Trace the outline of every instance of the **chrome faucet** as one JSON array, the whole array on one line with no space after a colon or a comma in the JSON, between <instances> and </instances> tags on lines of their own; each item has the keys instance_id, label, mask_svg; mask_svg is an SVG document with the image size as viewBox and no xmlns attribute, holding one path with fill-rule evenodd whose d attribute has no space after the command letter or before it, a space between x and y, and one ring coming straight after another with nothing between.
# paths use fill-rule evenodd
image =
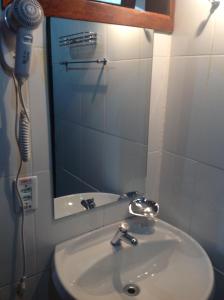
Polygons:
<instances>
[{"instance_id":1,"label":"chrome faucet","mask_svg":"<svg viewBox=\"0 0 224 300\"><path fill-rule=\"evenodd\" d=\"M87 210L91 210L95 208L96 206L94 199L94 198L90 199L84 200L81 201L81 205Z\"/></svg>"},{"instance_id":2,"label":"chrome faucet","mask_svg":"<svg viewBox=\"0 0 224 300\"><path fill-rule=\"evenodd\" d=\"M135 246L139 243L138 242L136 238L132 236L128 233L129 228L128 224L122 222L118 229L116 233L111 241L111 243L113 246L117 246L121 245L121 241L122 241L130 245Z\"/></svg>"}]
</instances>

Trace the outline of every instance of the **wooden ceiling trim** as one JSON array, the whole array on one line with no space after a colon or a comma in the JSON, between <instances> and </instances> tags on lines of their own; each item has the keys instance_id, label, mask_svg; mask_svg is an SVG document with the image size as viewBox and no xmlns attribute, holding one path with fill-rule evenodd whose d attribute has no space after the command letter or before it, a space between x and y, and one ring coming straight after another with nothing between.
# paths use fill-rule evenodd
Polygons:
<instances>
[{"instance_id":1,"label":"wooden ceiling trim","mask_svg":"<svg viewBox=\"0 0 224 300\"><path fill-rule=\"evenodd\" d=\"M174 22L174 16L175 0L169 0L168 6L169 8L168 14L163 14L155 12L147 11L140 11L129 8L112 5L109 4L86 0L38 0L42 5L44 10L45 16L52 17L56 17L81 20L115 24L138 27L146 28L150 28L159 31L169 33L173 32ZM161 8L162 3L167 3L168 0L164 2L164 0L153 0L157 3L157 10L159 6ZM8 0L3 0L3 8L11 1ZM154 10L156 9L156 6L154 6Z\"/></svg>"}]
</instances>

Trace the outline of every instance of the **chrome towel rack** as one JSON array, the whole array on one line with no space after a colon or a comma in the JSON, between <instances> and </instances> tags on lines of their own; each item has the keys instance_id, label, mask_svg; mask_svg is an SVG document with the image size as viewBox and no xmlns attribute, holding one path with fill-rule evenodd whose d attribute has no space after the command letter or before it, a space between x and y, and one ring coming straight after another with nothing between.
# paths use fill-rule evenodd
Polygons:
<instances>
[{"instance_id":1,"label":"chrome towel rack","mask_svg":"<svg viewBox=\"0 0 224 300\"><path fill-rule=\"evenodd\" d=\"M106 58L102 58L104 59L89 60L85 60L73 61L66 61L60 62L60 64L65 66L67 71L68 69L69 71L69 65L72 64L87 64L92 63L103 64L104 67L107 63L108 62Z\"/></svg>"},{"instance_id":2,"label":"chrome towel rack","mask_svg":"<svg viewBox=\"0 0 224 300\"><path fill-rule=\"evenodd\" d=\"M78 33L66 35L59 37L59 46L62 47L72 46L73 47L95 46L97 43L97 33L93 32L80 32Z\"/></svg>"}]
</instances>

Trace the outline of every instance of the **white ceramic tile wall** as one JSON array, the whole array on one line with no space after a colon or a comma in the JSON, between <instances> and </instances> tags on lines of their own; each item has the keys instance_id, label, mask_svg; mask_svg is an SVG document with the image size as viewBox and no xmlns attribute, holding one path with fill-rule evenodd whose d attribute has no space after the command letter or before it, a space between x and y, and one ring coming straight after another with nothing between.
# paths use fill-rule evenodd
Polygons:
<instances>
[{"instance_id":1,"label":"white ceramic tile wall","mask_svg":"<svg viewBox=\"0 0 224 300\"><path fill-rule=\"evenodd\" d=\"M190 0L186 1L182 0L176 0L175 26L175 30L173 35L171 56L186 55L210 55L212 47L212 42L214 27L214 15L210 15L211 2L206 0Z\"/></svg>"},{"instance_id":2,"label":"white ceramic tile wall","mask_svg":"<svg viewBox=\"0 0 224 300\"><path fill-rule=\"evenodd\" d=\"M202 244L210 256L216 270L217 286L215 300L224 298L223 290L224 278L223 274L224 266L223 260L224 254L224 241L223 237L224 217L223 191L224 173L224 162L223 158L224 146L223 130L224 122L224 62L223 58L224 52L223 36L224 32L224 7L223 3L210 15L211 2L203 0L176 0L176 13L175 28L172 38L170 67L164 138L164 148L161 171L160 192L161 216L165 219L188 232Z\"/></svg>"},{"instance_id":3,"label":"white ceramic tile wall","mask_svg":"<svg viewBox=\"0 0 224 300\"><path fill-rule=\"evenodd\" d=\"M127 216L127 209L126 204L113 205L109 208L100 209L96 212L68 218L54 222L53 211L51 166L50 149L50 131L47 83L45 27L43 26L36 31L31 75L28 85L28 90L32 120L33 163L28 165L23 171L24 176L31 173L38 176L38 210L26 218L27 228L26 232L28 263L28 273L30 277L27 281L27 291L24 299L48 300L47 290L51 257L55 244L80 234L121 219ZM12 180L16 173L18 164L18 156L14 139L14 127L15 99L13 91L12 81L0 69L0 93L2 101L0 101L0 133L2 144L0 155L0 240L1 247L0 252L0 262L1 266L0 279L0 300L8 300L14 292L13 285L20 277L21 267L20 243L16 239L17 231L19 227L14 211L14 194L12 188ZM124 158L123 162L127 172L131 174L135 169L137 176L141 179L142 189L144 189L144 177L146 166L146 146L135 147L130 151L129 141L120 144L126 154L133 162L134 169L130 170L129 165ZM80 114L77 115L78 123L88 115L88 102L83 112L79 103L72 103ZM147 62L151 60L151 47L149 53L147 47L139 47L139 55ZM67 111L64 111L66 122L70 123L72 115L68 113L72 110L70 106ZM115 152L118 150L116 137L112 137L111 146ZM140 41L150 38L147 31L139 37ZM136 153L140 153L143 160L135 160ZM139 186L139 182L131 182L129 177L128 184ZM66 97L62 93L61 98L66 102ZM104 44L99 50L104 52ZM120 170L113 170L117 174ZM57 40L57 31L54 36ZM58 122L58 135L60 126ZM58 160L64 160L60 156ZM123 173L121 180L125 177ZM148 138L143 135L146 141ZM62 70L58 70L61 75ZM16 257L18 259L15 265ZM145 64L150 67L149 63ZM108 174L108 178L112 175Z\"/></svg>"},{"instance_id":4,"label":"white ceramic tile wall","mask_svg":"<svg viewBox=\"0 0 224 300\"><path fill-rule=\"evenodd\" d=\"M109 83L107 92L106 113L106 131L111 134L117 136L142 144L147 144L148 136L148 126L149 104L150 81L151 77L151 71L152 65L151 60L133 60L129 61L118 61L110 63L108 70L108 83Z\"/></svg>"},{"instance_id":5,"label":"white ceramic tile wall","mask_svg":"<svg viewBox=\"0 0 224 300\"><path fill-rule=\"evenodd\" d=\"M167 98L168 80L170 59L171 41L171 36L166 34L158 33L154 33L154 43L153 56L152 77L151 83L150 106L149 124L148 145L148 156L147 169L146 188L146 192L149 196L149 197L155 201L159 201L159 196L160 174L162 154L163 145L164 127L166 107Z\"/></svg>"},{"instance_id":6,"label":"white ceramic tile wall","mask_svg":"<svg viewBox=\"0 0 224 300\"><path fill-rule=\"evenodd\" d=\"M161 163L162 157L162 153L160 149L159 151L151 152L148 151L147 168L147 172L146 185L145 190L146 188L146 193L149 197L155 201L159 201L159 197L160 177Z\"/></svg>"},{"instance_id":7,"label":"white ceramic tile wall","mask_svg":"<svg viewBox=\"0 0 224 300\"><path fill-rule=\"evenodd\" d=\"M219 271L215 270L215 277L216 287L214 297L215 300L223 300L224 290L223 277L224 279L224 273L223 273Z\"/></svg>"},{"instance_id":8,"label":"white ceramic tile wall","mask_svg":"<svg viewBox=\"0 0 224 300\"><path fill-rule=\"evenodd\" d=\"M172 222L187 230L202 243L210 255L216 267L217 288L215 300L223 299L223 286L224 279L223 272L223 207L222 200L223 164L222 157L217 151L222 147L222 121L221 117L222 107L222 69L224 49L223 36L224 21L223 14L223 4L210 18L203 28L203 22L208 16L210 8L207 0L177 0L176 27L172 41L172 50L171 73L169 84L168 110L166 123L165 146L169 145L178 149L185 148L179 142L179 138L185 145L189 145L189 130L193 133L194 129L187 126L187 118L184 113L179 126L176 119L186 106L187 116L192 117L191 112L196 109L198 116L194 117L198 126L202 128L200 139L204 144L204 148L200 146L202 152L200 157L197 151L190 149L195 155L193 159L184 152L170 153L171 149L165 149L161 173L160 194L160 201L162 205L162 214ZM39 211L30 219L29 244L36 249L32 255L34 260L31 266L33 285L28 280L28 300L33 296L33 290L38 290L34 299L47 299L47 289L48 273L37 274L42 271L49 268L50 257L55 244L71 237L117 220L121 219L126 216L126 207L114 207L95 215L88 215L57 221L53 221L53 207L51 185L49 150L50 149L48 102L46 95L46 72L44 28L40 28L36 38L34 56L39 60L29 85L33 127L33 138L34 172L39 178ZM2 144L5 148L0 150L0 179L2 186L0 190L1 238L1 245L7 245L0 249L1 266L7 262L1 270L0 283L0 300L8 300L12 290L10 284L13 272L13 260L12 245L16 222L12 206L13 196L10 176L15 176L17 159L16 148L12 147L13 143L13 124L14 98L12 92L12 84L1 70L0 92L2 99L0 113L0 131ZM169 65L169 53L170 37L162 34L156 34L154 48L156 57L154 66L153 77L157 78L152 86L154 95L151 102L150 131L149 146L151 150L149 154L147 189L156 199L159 191L151 189L157 185L160 172L160 157L163 146L162 142L163 128L158 119L163 123L166 99L166 89L162 84L164 80L158 83L158 78L167 72ZM198 78L205 78L203 72L207 72L207 90L210 94L216 88L213 99L215 106L208 100L210 96L199 96L196 100L188 90L197 92L200 85L206 85L206 78L202 83ZM172 101L176 101L177 109L177 114L173 115L171 110ZM173 207L168 216L166 205ZM168 133L171 135L174 145L169 142ZM202 69L197 68L203 59L205 66L201 65ZM165 90L158 99L160 88ZM197 78L197 83L192 82L191 77ZM207 58L194 57L207 54ZM179 129L179 135L174 126L173 121ZM183 223L177 212L181 212ZM186 139L181 139L184 131ZM168 128L175 129L173 134ZM34 232L35 239L34 244L32 237ZM12 249L6 253L5 248ZM211 146L207 141L211 138ZM192 200L192 208L188 207ZM175 99L169 99L172 94ZM177 67L175 76L174 66ZM180 89L178 82L183 85ZM194 160L199 157L200 162ZM36 289L37 284L42 287ZM188 65L193 66L191 71ZM202 110L205 116L201 117ZM210 132L209 138L206 130Z\"/></svg>"},{"instance_id":9,"label":"white ceramic tile wall","mask_svg":"<svg viewBox=\"0 0 224 300\"><path fill-rule=\"evenodd\" d=\"M0 292L0 299L12 299L14 291L9 284L18 280L21 275L21 244L20 221L18 217L15 213L15 196L13 190L13 183L18 167L19 162L18 151L15 141L14 133L15 113L15 96L13 84L11 78L5 75L0 69L1 85L0 92L1 94L0 127L2 146L0 162L0 191L1 231L0 237L1 243L0 257L1 262L0 283ZM45 22L35 33L33 57L32 63L30 80L24 90L27 92L29 105L31 110L32 128L32 144L34 160L23 168L22 175L39 174L36 172L50 169L49 142L48 110L47 95L47 90L45 43ZM27 271L27 275L30 276L37 273L37 259L36 226L36 217L33 213L26 215L25 222L26 227L25 231L26 241ZM27 283L28 285L26 299L31 299L32 291L32 279L28 279ZM33 280L38 282L37 278Z\"/></svg>"},{"instance_id":10,"label":"white ceramic tile wall","mask_svg":"<svg viewBox=\"0 0 224 300\"><path fill-rule=\"evenodd\" d=\"M38 275L29 277L26 282L27 288L22 299L29 300L48 300L48 286L49 278L50 274L47 272L39 274ZM19 300L21 299L16 293L16 285L14 285L13 288L10 286L8 286L0 288L0 300L4 300L8 299Z\"/></svg>"}]
</instances>

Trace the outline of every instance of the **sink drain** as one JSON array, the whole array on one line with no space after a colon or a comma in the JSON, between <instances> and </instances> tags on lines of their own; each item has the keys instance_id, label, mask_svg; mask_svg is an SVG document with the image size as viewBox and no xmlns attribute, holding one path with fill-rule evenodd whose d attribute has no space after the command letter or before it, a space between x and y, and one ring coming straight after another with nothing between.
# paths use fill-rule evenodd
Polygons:
<instances>
[{"instance_id":1,"label":"sink drain","mask_svg":"<svg viewBox=\"0 0 224 300\"><path fill-rule=\"evenodd\" d=\"M123 290L126 295L131 296L135 296L139 295L140 291L140 289L137 285L133 284L129 284L125 286Z\"/></svg>"}]
</instances>

